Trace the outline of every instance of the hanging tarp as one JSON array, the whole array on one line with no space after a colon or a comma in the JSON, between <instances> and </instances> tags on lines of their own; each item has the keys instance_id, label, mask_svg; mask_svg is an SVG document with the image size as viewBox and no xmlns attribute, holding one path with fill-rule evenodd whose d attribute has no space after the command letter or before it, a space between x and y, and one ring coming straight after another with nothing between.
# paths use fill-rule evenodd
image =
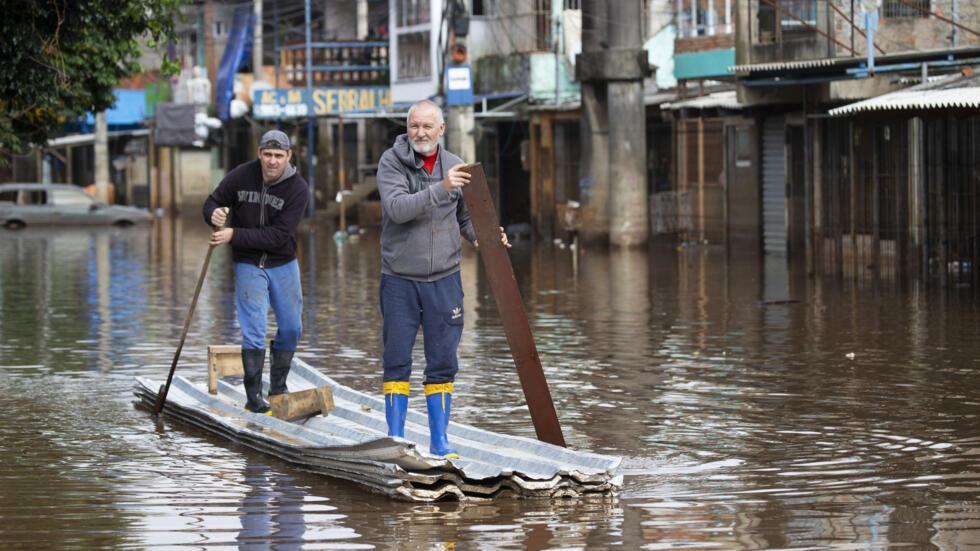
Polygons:
<instances>
[{"instance_id":1,"label":"hanging tarp","mask_svg":"<svg viewBox=\"0 0 980 551\"><path fill-rule=\"evenodd\" d=\"M195 131L195 121L196 107L192 104L179 104L164 102L156 105L156 144L162 146L185 146L192 145L201 139Z\"/></svg>"},{"instance_id":2,"label":"hanging tarp","mask_svg":"<svg viewBox=\"0 0 980 551\"><path fill-rule=\"evenodd\" d=\"M235 95L234 90L235 75L250 57L253 38L254 15L245 9L240 9L235 12L232 27L225 50L218 68L215 102L216 113L219 119L227 121L230 117L230 104Z\"/></svg>"}]
</instances>

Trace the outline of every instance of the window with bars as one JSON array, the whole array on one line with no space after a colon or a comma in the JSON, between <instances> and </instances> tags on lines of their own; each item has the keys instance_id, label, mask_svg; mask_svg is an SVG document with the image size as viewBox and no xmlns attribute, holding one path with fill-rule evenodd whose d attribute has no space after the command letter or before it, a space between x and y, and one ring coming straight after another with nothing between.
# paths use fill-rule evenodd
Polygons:
<instances>
[{"instance_id":1,"label":"window with bars","mask_svg":"<svg viewBox=\"0 0 980 551\"><path fill-rule=\"evenodd\" d=\"M792 33L813 31L817 26L817 0L759 0L757 12L757 27L756 42L760 43L779 42L784 33Z\"/></svg>"},{"instance_id":2,"label":"window with bars","mask_svg":"<svg viewBox=\"0 0 980 551\"><path fill-rule=\"evenodd\" d=\"M884 0L882 7L882 17L891 18L928 17L928 12L931 11L931 0Z\"/></svg>"},{"instance_id":3,"label":"window with bars","mask_svg":"<svg viewBox=\"0 0 980 551\"><path fill-rule=\"evenodd\" d=\"M397 77L399 81L423 79L428 78L432 73L430 53L430 45L429 34L426 30L418 33L399 34L397 39L398 51L398 73Z\"/></svg>"},{"instance_id":4,"label":"window with bars","mask_svg":"<svg viewBox=\"0 0 980 551\"><path fill-rule=\"evenodd\" d=\"M817 14L817 0L782 0L778 2L780 15L780 24L784 32L788 30L798 30L815 27Z\"/></svg>"},{"instance_id":5,"label":"window with bars","mask_svg":"<svg viewBox=\"0 0 980 551\"><path fill-rule=\"evenodd\" d=\"M679 30L679 36L684 37L711 36L719 34L727 34L733 31L731 23L734 19L733 10L736 0L682 0L678 5L676 14Z\"/></svg>"},{"instance_id":6,"label":"window with bars","mask_svg":"<svg viewBox=\"0 0 980 551\"><path fill-rule=\"evenodd\" d=\"M552 25L551 10L552 0L533 0L535 16L535 37L536 41L535 48L540 51L545 50L550 50L552 47Z\"/></svg>"},{"instance_id":7,"label":"window with bars","mask_svg":"<svg viewBox=\"0 0 980 551\"><path fill-rule=\"evenodd\" d=\"M399 26L403 27L428 23L430 20L430 0L396 0L396 15Z\"/></svg>"}]
</instances>

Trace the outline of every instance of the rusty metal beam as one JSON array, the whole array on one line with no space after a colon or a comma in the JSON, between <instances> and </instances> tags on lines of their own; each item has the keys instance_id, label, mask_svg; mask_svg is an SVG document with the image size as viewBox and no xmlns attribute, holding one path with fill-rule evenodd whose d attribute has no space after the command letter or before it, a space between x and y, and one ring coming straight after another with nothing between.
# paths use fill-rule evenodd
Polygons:
<instances>
[{"instance_id":1,"label":"rusty metal beam","mask_svg":"<svg viewBox=\"0 0 980 551\"><path fill-rule=\"evenodd\" d=\"M465 189L464 198L480 247L479 251L499 312L538 439L545 442L564 447L565 443L560 425L538 354L509 256L500 239L499 224L483 167L480 163L467 166L466 170L473 176Z\"/></svg>"}]
</instances>

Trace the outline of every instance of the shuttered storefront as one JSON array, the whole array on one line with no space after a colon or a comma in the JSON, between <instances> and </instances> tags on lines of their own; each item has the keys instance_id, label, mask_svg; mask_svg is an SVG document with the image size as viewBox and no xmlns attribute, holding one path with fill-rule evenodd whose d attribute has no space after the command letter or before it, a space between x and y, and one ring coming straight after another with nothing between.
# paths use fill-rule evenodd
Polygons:
<instances>
[{"instance_id":1,"label":"shuttered storefront","mask_svg":"<svg viewBox=\"0 0 980 551\"><path fill-rule=\"evenodd\" d=\"M766 118L763 126L762 155L763 246L765 254L774 254L785 255L787 248L785 162L785 126L782 116Z\"/></svg>"}]
</instances>

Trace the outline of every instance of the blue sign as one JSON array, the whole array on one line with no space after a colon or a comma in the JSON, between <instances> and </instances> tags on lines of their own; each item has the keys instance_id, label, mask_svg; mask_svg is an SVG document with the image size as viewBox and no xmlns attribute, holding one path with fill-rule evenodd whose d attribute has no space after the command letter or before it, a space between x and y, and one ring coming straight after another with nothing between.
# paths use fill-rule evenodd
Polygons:
<instances>
[{"instance_id":1,"label":"blue sign","mask_svg":"<svg viewBox=\"0 0 980 551\"><path fill-rule=\"evenodd\" d=\"M305 88L252 90L253 116L258 119L267 119L315 116L337 115L349 112L373 111L392 104L390 88L382 86L366 86L362 87L328 87L314 88L310 95Z\"/></svg>"},{"instance_id":2,"label":"blue sign","mask_svg":"<svg viewBox=\"0 0 980 551\"><path fill-rule=\"evenodd\" d=\"M446 94L447 105L472 105L474 101L471 66L466 65L464 66L451 66L446 69L447 96Z\"/></svg>"}]
</instances>

